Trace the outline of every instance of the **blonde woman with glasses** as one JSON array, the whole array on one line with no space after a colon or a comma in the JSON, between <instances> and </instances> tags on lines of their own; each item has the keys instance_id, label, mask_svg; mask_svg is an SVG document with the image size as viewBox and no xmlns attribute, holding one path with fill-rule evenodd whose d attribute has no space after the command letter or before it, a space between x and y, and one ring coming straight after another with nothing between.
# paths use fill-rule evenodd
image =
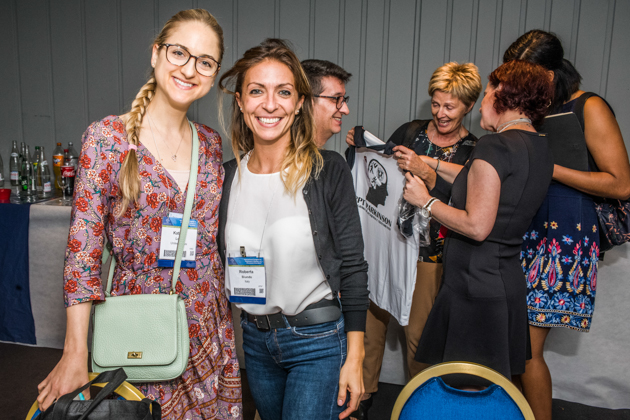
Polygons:
<instances>
[{"instance_id":1,"label":"blonde woman with glasses","mask_svg":"<svg viewBox=\"0 0 630 420\"><path fill-rule=\"evenodd\" d=\"M187 367L181 377L168 381L135 385L149 398L161 403L163 419L240 419L242 415L239 365L236 356L230 305L223 292L223 268L217 253L216 233L223 178L221 139L215 131L201 124L190 124L185 114L193 102L205 96L214 84L224 51L222 29L211 14L201 9L180 11L168 21L153 43L151 58L152 75L138 93L129 112L120 116L109 116L92 124L84 134L72 210L72 218L64 271L64 296L67 309L67 333L62 359L38 388L40 408L45 409L59 397L88 382L87 361L87 337L91 305L105 299L101 282L101 257L105 240L112 244L116 267L112 283L112 295L170 293L173 282L172 270L158 261L163 218L172 212L183 213L188 188L196 188L191 217L198 222L195 268L182 268L175 290L186 302L190 342L190 354ZM197 185L187 185L191 168L192 138L196 134L199 139Z\"/></svg>"}]
</instances>

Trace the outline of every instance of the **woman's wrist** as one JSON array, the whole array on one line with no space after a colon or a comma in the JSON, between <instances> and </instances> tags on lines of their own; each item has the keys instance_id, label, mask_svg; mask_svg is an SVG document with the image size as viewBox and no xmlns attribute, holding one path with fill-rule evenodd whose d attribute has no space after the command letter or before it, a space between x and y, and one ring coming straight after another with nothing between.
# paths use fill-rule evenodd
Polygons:
<instances>
[{"instance_id":1,"label":"woman's wrist","mask_svg":"<svg viewBox=\"0 0 630 420\"><path fill-rule=\"evenodd\" d=\"M360 331L350 331L346 333L347 337L347 354L346 361L357 362L362 363L365 356L364 341L364 333Z\"/></svg>"}]
</instances>

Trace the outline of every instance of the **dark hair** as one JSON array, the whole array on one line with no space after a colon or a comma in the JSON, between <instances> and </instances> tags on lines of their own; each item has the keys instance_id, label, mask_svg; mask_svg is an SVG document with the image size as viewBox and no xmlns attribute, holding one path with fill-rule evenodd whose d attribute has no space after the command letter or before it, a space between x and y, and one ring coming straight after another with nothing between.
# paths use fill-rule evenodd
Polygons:
<instances>
[{"instance_id":1,"label":"dark hair","mask_svg":"<svg viewBox=\"0 0 630 420\"><path fill-rule=\"evenodd\" d=\"M309 59L301 62L302 66L311 86L313 95L319 95L324 91L321 82L322 78L327 76L334 77L340 80L344 85L348 82L352 75L341 67L327 60Z\"/></svg>"},{"instance_id":2,"label":"dark hair","mask_svg":"<svg viewBox=\"0 0 630 420\"><path fill-rule=\"evenodd\" d=\"M564 51L561 42L555 34L537 29L528 32L520 36L505 52L503 58L504 63L514 60L523 60L543 66L546 70L550 70L554 72L554 81L555 89L554 100L552 106L552 110L558 110L562 104L568 101L572 94L576 92L579 88L581 80L581 76L572 63L564 58Z\"/></svg>"},{"instance_id":3,"label":"dark hair","mask_svg":"<svg viewBox=\"0 0 630 420\"><path fill-rule=\"evenodd\" d=\"M244 53L242 58L238 59L231 69L227 70L219 80L219 87L222 92L233 96L231 114L231 138L233 151L240 169L241 156L254 149L254 139L252 130L248 127L236 99L237 93L242 98L243 85L247 71L253 67L263 62L275 61L286 65L292 73L298 97L304 97L304 101L299 112L295 117L291 129L291 140L281 167L281 177L287 190L294 195L305 183L312 174L317 177L323 166L323 159L315 143L315 128L312 107L312 94L310 85L298 58L286 41L279 39L267 38L259 45L249 49ZM220 96L219 113L222 126L224 121L222 109L222 96Z\"/></svg>"},{"instance_id":4,"label":"dark hair","mask_svg":"<svg viewBox=\"0 0 630 420\"><path fill-rule=\"evenodd\" d=\"M532 120L533 125L539 125L549 112L553 97L553 85L544 67L536 64L521 60L512 60L500 66L492 72L488 78L491 85L497 89L501 83L501 89L495 90L495 98L494 107L498 114L509 110L517 110L523 113Z\"/></svg>"}]
</instances>

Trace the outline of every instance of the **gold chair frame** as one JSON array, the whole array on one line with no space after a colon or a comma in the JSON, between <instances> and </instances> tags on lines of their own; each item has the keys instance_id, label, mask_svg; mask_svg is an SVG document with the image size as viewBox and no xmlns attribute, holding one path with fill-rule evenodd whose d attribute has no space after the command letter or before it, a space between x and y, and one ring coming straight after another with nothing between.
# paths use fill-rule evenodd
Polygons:
<instances>
[{"instance_id":1,"label":"gold chair frame","mask_svg":"<svg viewBox=\"0 0 630 420\"><path fill-rule=\"evenodd\" d=\"M125 381L114 391L115 393L129 401L140 401L146 397L135 387L129 383ZM39 407L36 400L31 407L26 417L26 420L31 420L33 416ZM89 374L89 381L94 380L99 374L91 372ZM91 385L103 388L107 383L95 383Z\"/></svg>"},{"instance_id":2,"label":"gold chair frame","mask_svg":"<svg viewBox=\"0 0 630 420\"><path fill-rule=\"evenodd\" d=\"M525 420L535 420L533 413L524 396L512 382L500 373L494 370L482 365L470 362L445 362L430 367L421 372L411 379L398 396L391 416L391 420L398 420L404 406L409 398L417 388L431 378L438 377L449 374L467 374L477 376L485 379L503 388L516 404L523 415Z\"/></svg>"}]
</instances>

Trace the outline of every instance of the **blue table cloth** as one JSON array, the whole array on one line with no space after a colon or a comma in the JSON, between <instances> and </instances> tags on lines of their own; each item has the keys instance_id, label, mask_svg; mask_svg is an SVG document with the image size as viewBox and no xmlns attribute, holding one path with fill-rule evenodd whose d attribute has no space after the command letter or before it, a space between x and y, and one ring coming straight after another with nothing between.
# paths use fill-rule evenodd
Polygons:
<instances>
[{"instance_id":1,"label":"blue table cloth","mask_svg":"<svg viewBox=\"0 0 630 420\"><path fill-rule=\"evenodd\" d=\"M30 204L10 204L0 203L0 340L30 344L36 344L34 319L31 306L29 284L29 269L28 246Z\"/></svg>"}]
</instances>

